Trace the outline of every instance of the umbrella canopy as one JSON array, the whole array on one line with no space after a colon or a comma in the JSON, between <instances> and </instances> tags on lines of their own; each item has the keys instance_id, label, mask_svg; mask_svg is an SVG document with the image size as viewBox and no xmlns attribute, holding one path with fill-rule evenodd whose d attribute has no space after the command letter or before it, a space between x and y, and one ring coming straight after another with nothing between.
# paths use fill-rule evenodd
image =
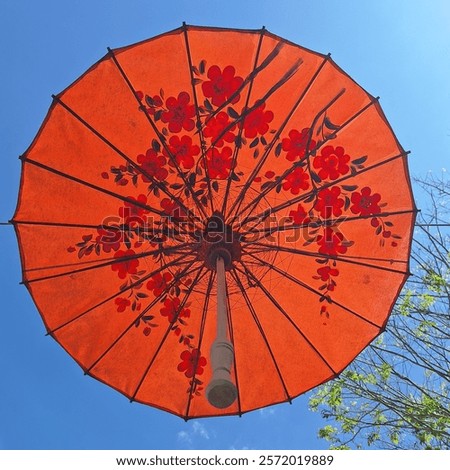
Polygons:
<instances>
[{"instance_id":1,"label":"umbrella canopy","mask_svg":"<svg viewBox=\"0 0 450 470\"><path fill-rule=\"evenodd\" d=\"M293 398L338 375L384 328L392 307L408 275L408 263L415 210L404 152L376 100L337 66L329 56L307 50L264 30L252 31L186 26L133 45L109 51L104 57L64 91L56 95L40 131L22 158L22 175L18 205L13 221L18 238L25 282L50 334L88 374L116 389L129 398L188 418L241 413Z\"/></svg>"}]
</instances>

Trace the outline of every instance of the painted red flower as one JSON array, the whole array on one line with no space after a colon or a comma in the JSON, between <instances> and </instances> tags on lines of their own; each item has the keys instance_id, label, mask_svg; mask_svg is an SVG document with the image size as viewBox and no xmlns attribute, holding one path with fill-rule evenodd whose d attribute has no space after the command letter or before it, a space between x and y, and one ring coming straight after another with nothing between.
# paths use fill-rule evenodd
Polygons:
<instances>
[{"instance_id":1,"label":"painted red flower","mask_svg":"<svg viewBox=\"0 0 450 470\"><path fill-rule=\"evenodd\" d=\"M322 189L318 194L318 198L314 206L314 209L320 212L321 217L325 218L329 218L333 216L337 217L342 214L342 209L345 203L344 199L340 198L341 192L340 188L338 186L334 186L334 187Z\"/></svg>"},{"instance_id":2,"label":"painted red flower","mask_svg":"<svg viewBox=\"0 0 450 470\"><path fill-rule=\"evenodd\" d=\"M190 318L190 310L187 308L182 308L180 311L180 300L177 296L173 298L167 298L164 302L164 306L160 310L161 315L167 318L170 323L175 322L179 317Z\"/></svg>"},{"instance_id":3,"label":"painted red flower","mask_svg":"<svg viewBox=\"0 0 450 470\"><path fill-rule=\"evenodd\" d=\"M164 213L168 216L175 219L180 220L186 217L186 211L181 207L179 203L171 199L167 198L163 198L160 202L160 205Z\"/></svg>"},{"instance_id":4,"label":"painted red flower","mask_svg":"<svg viewBox=\"0 0 450 470\"><path fill-rule=\"evenodd\" d=\"M148 290L153 291L153 294L157 297L163 293L167 288L169 284L173 277L170 272L166 272L162 274L158 273L155 275L147 282L146 286Z\"/></svg>"},{"instance_id":5,"label":"painted red flower","mask_svg":"<svg viewBox=\"0 0 450 470\"><path fill-rule=\"evenodd\" d=\"M307 212L305 210L301 204L298 204L297 209L295 210L291 210L289 214L289 216L292 220L294 225L308 224L311 220L308 216Z\"/></svg>"},{"instance_id":6,"label":"painted red flower","mask_svg":"<svg viewBox=\"0 0 450 470\"><path fill-rule=\"evenodd\" d=\"M111 251L115 251L119 250L121 243L123 238L121 230L116 230L99 228L97 231L98 235L95 240L98 245L101 245L102 250L106 253L110 253Z\"/></svg>"},{"instance_id":7,"label":"painted red flower","mask_svg":"<svg viewBox=\"0 0 450 470\"><path fill-rule=\"evenodd\" d=\"M166 163L166 158L162 155L160 155L152 149L148 149L145 155L141 154L137 156L137 161L140 166L142 171L141 175L144 182L149 182L155 179L162 181L166 179L168 175L168 171L165 167Z\"/></svg>"},{"instance_id":8,"label":"painted red flower","mask_svg":"<svg viewBox=\"0 0 450 470\"><path fill-rule=\"evenodd\" d=\"M319 245L319 253L327 255L334 256L346 253L347 247L344 243L344 237L342 233L335 231L330 227L325 227L323 234L317 237L317 242Z\"/></svg>"},{"instance_id":9,"label":"painted red flower","mask_svg":"<svg viewBox=\"0 0 450 470\"><path fill-rule=\"evenodd\" d=\"M192 142L192 137L185 135L180 138L177 136L173 136L169 139L168 146L170 153L175 159L178 165L182 166L186 169L190 169L195 165L194 157L200 154L200 147ZM169 155L166 149L164 149L164 154L169 158ZM171 166L175 166L170 159L169 159L169 163Z\"/></svg>"},{"instance_id":10,"label":"painted red flower","mask_svg":"<svg viewBox=\"0 0 450 470\"><path fill-rule=\"evenodd\" d=\"M318 273L320 279L325 282L330 281L332 277L338 276L339 274L339 270L335 268L331 268L330 266L324 266L317 269L317 273Z\"/></svg>"},{"instance_id":11,"label":"painted red flower","mask_svg":"<svg viewBox=\"0 0 450 470\"><path fill-rule=\"evenodd\" d=\"M140 226L145 224L146 220L146 215L150 212L144 207L142 207L147 205L147 197L145 194L141 194L136 198L130 196L127 198L131 201L125 201L123 206L119 208L119 214L123 219L124 223L130 226L136 225ZM135 200L136 204L133 203Z\"/></svg>"},{"instance_id":12,"label":"painted red flower","mask_svg":"<svg viewBox=\"0 0 450 470\"><path fill-rule=\"evenodd\" d=\"M206 358L202 356L199 349L193 349L190 351L189 349L182 352L180 356L182 362L178 364L177 371L183 372L187 378L191 378L195 375L203 375L204 367L207 363Z\"/></svg>"},{"instance_id":13,"label":"painted red flower","mask_svg":"<svg viewBox=\"0 0 450 470\"><path fill-rule=\"evenodd\" d=\"M130 307L131 302L130 300L126 298L119 297L115 299L115 303L117 306L117 312L124 312L129 305Z\"/></svg>"},{"instance_id":14,"label":"painted red flower","mask_svg":"<svg viewBox=\"0 0 450 470\"><path fill-rule=\"evenodd\" d=\"M361 192L356 192L352 193L351 198L352 205L350 209L355 214L360 214L363 216L378 214L381 212L379 205L381 199L381 195L377 193L371 194L371 188L367 187L361 188Z\"/></svg>"},{"instance_id":15,"label":"painted red flower","mask_svg":"<svg viewBox=\"0 0 450 470\"><path fill-rule=\"evenodd\" d=\"M207 75L210 81L204 81L202 84L202 88L204 96L211 99L212 104L215 106L220 106L228 100L239 88L243 84L243 80L240 76L235 76L236 71L234 67L230 65L226 66L223 71L216 65L214 65L209 68ZM241 95L237 94L230 102L232 104L238 103Z\"/></svg>"},{"instance_id":16,"label":"painted red flower","mask_svg":"<svg viewBox=\"0 0 450 470\"><path fill-rule=\"evenodd\" d=\"M243 127L244 131L244 136L247 138L253 138L258 135L263 135L267 133L269 129L269 123L273 120L274 116L273 112L269 110L265 111L265 103L263 103L249 113L244 119L244 123Z\"/></svg>"},{"instance_id":17,"label":"painted red flower","mask_svg":"<svg viewBox=\"0 0 450 470\"><path fill-rule=\"evenodd\" d=\"M231 124L229 118L228 114L225 112L219 112L218 114L210 118L207 122L205 127L203 131L203 135L211 139L212 144L216 147L222 147L224 144L224 142L232 143L235 139L234 131L237 126L234 125L224 132L227 127Z\"/></svg>"},{"instance_id":18,"label":"painted red flower","mask_svg":"<svg viewBox=\"0 0 450 470\"><path fill-rule=\"evenodd\" d=\"M161 115L161 121L168 124L169 132L178 133L183 129L187 131L191 131L194 129L195 125L194 117L196 113L194 104L189 104L190 97L187 92L180 92L178 98L170 97L166 100L167 111L164 111Z\"/></svg>"},{"instance_id":19,"label":"painted red flower","mask_svg":"<svg viewBox=\"0 0 450 470\"><path fill-rule=\"evenodd\" d=\"M313 161L314 168L319 169L318 174L321 179L325 179L328 178L335 181L340 175L344 175L349 172L350 169L348 163L350 159L349 155L345 154L344 148L340 146L334 147L329 145L322 148L321 155L316 156Z\"/></svg>"},{"instance_id":20,"label":"painted red flower","mask_svg":"<svg viewBox=\"0 0 450 470\"><path fill-rule=\"evenodd\" d=\"M111 267L113 271L117 271L117 273L120 279L124 279L128 274L136 274L139 264L139 260L135 258L131 258L137 253L130 249L125 251L120 250L115 253L114 258L118 260L112 264ZM128 258L121 261L119 260L122 258Z\"/></svg>"},{"instance_id":21,"label":"painted red flower","mask_svg":"<svg viewBox=\"0 0 450 470\"><path fill-rule=\"evenodd\" d=\"M206 161L208 176L213 179L226 179L228 176L232 168L232 149L229 147L224 147L220 149L214 147L209 149L206 155Z\"/></svg>"},{"instance_id":22,"label":"painted red flower","mask_svg":"<svg viewBox=\"0 0 450 470\"><path fill-rule=\"evenodd\" d=\"M285 190L290 190L291 193L295 195L299 194L300 190L304 190L308 189L309 185L309 175L302 169L304 168L297 167L286 177L282 187Z\"/></svg>"},{"instance_id":23,"label":"painted red flower","mask_svg":"<svg viewBox=\"0 0 450 470\"><path fill-rule=\"evenodd\" d=\"M304 158L307 150L310 151L314 149L316 145L316 143L313 139L309 140L310 128L305 128L300 132L294 129L289 132L289 138L282 138L282 149L287 152L286 157L287 160L292 161Z\"/></svg>"}]
</instances>

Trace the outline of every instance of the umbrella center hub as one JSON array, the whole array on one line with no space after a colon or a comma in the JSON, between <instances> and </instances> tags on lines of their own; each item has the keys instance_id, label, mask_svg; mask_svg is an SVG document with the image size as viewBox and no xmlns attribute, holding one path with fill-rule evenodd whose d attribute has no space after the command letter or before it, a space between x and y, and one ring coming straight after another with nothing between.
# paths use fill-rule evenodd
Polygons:
<instances>
[{"instance_id":1,"label":"umbrella center hub","mask_svg":"<svg viewBox=\"0 0 450 470\"><path fill-rule=\"evenodd\" d=\"M202 240L199 251L199 257L208 269L215 270L217 258L220 257L224 260L225 269L230 270L234 261L239 260L241 256L241 247L239 234L233 230L231 226L225 223L223 214L214 211L213 215L206 220Z\"/></svg>"}]
</instances>

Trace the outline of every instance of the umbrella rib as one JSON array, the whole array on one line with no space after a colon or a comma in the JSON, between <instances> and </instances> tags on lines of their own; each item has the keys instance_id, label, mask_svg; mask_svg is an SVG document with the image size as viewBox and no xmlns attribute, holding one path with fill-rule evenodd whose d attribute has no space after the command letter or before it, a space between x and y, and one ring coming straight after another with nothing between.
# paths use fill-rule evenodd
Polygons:
<instances>
[{"instance_id":1,"label":"umbrella rib","mask_svg":"<svg viewBox=\"0 0 450 470\"><path fill-rule=\"evenodd\" d=\"M107 257L105 258L87 261L82 261L75 263L71 263L57 264L46 266L42 266L31 268L24 269L24 272L28 273L40 271L45 271L50 269L65 268L72 268L86 266L91 266L96 265L103 262L115 260L115 262L121 262L122 258ZM150 256L152 252L147 252L147 255ZM191 253L189 250L185 253ZM183 248L179 245L180 250ZM165 252L161 252L161 254L165 254ZM178 253L180 254L183 252L181 251ZM176 248L175 246L170 248ZM155 249L155 255L157 252Z\"/></svg>"},{"instance_id":2,"label":"umbrella rib","mask_svg":"<svg viewBox=\"0 0 450 470\"><path fill-rule=\"evenodd\" d=\"M265 262L255 255L250 254L248 255L261 263L262 266L268 267L279 274L288 279L307 290L321 298L324 296L320 291L315 289L304 282L298 279L294 276L283 270L271 264ZM382 330L383 326L377 324L359 314L351 309L340 303L332 299L330 299L332 303L336 305L349 313L354 316L376 328Z\"/></svg>"},{"instance_id":3,"label":"umbrella rib","mask_svg":"<svg viewBox=\"0 0 450 470\"><path fill-rule=\"evenodd\" d=\"M248 223L253 221L257 221L256 226L268 217L274 214L299 202L307 200L318 193L320 191L344 182L350 179L358 176L370 170L372 170L385 165L400 158L404 158L411 152L407 151L398 154L385 160L381 161L355 172L353 172L338 179L327 183L306 193L300 195L274 207L266 210L258 214L246 218L242 223L243 224Z\"/></svg>"},{"instance_id":4,"label":"umbrella rib","mask_svg":"<svg viewBox=\"0 0 450 470\"><path fill-rule=\"evenodd\" d=\"M228 317L230 337L230 342L232 343L234 352L236 351L234 339L234 332L232 318L232 312L229 293L228 284L226 286L227 299L228 311ZM236 358L236 354L233 354L234 375L237 394L238 415L242 417L242 408L241 401L239 384L238 375L237 371L238 371Z\"/></svg>"},{"instance_id":5,"label":"umbrella rib","mask_svg":"<svg viewBox=\"0 0 450 470\"><path fill-rule=\"evenodd\" d=\"M147 210L147 211L158 215L163 218L167 218L169 216L167 214L152 207L146 204L141 203L137 200L134 200L128 197L122 196L119 194L91 183L48 166L44 164L31 159L25 156L21 156L21 158L24 163L28 163L49 172L94 190L108 195L127 203L140 208ZM173 221L176 222L176 219ZM170 230L168 233L170 234Z\"/></svg>"},{"instance_id":6,"label":"umbrella rib","mask_svg":"<svg viewBox=\"0 0 450 470\"><path fill-rule=\"evenodd\" d=\"M29 284L41 281L43 281L80 273L113 265L119 263L127 262L133 260L147 257L158 254L164 254L168 255L173 253L178 255L177 250L180 248L192 247L192 244L187 244L183 247L171 247L164 250L160 249L148 251L118 258L111 258L107 260L97 260L96 264L64 272L32 279L23 281L24 284ZM187 252L192 254L192 250ZM48 270L52 268L44 268Z\"/></svg>"},{"instance_id":7,"label":"umbrella rib","mask_svg":"<svg viewBox=\"0 0 450 470\"><path fill-rule=\"evenodd\" d=\"M151 181L153 185L182 207L188 214L192 216L194 220L198 221L198 217L186 206L182 202L178 197L173 194L167 189L166 185L156 179L152 176L142 167L135 162L104 136L91 125L62 100L60 97L53 95L54 100L59 104L84 126L122 158L135 169L144 176Z\"/></svg>"},{"instance_id":8,"label":"umbrella rib","mask_svg":"<svg viewBox=\"0 0 450 470\"><path fill-rule=\"evenodd\" d=\"M175 266L183 265L188 263L192 264L194 261L181 261L186 258L186 254L182 254L181 256L173 260L168 263L162 265L157 269L147 274L142 278L134 282L122 289L116 292L107 298L99 302L95 305L82 312L75 317L65 322L57 327L47 331L47 334L52 335L57 331L65 327L89 313L104 304L112 300L119 295L120 295L141 284L153 276L170 267Z\"/></svg>"},{"instance_id":9,"label":"umbrella rib","mask_svg":"<svg viewBox=\"0 0 450 470\"><path fill-rule=\"evenodd\" d=\"M120 231L133 232L138 234L141 233L149 233L157 235L165 235L171 238L171 235L180 236L187 235L191 237L194 241L198 241L199 233L183 230L185 231L178 231L171 227L172 228L166 230L162 229L148 228L145 225L136 227L127 224L113 225L109 225L103 224L99 225L89 224L55 222L43 221L19 220L15 219L10 222L14 225L48 226L53 227L76 228L82 228L98 230L99 229L115 231Z\"/></svg>"},{"instance_id":10,"label":"umbrella rib","mask_svg":"<svg viewBox=\"0 0 450 470\"><path fill-rule=\"evenodd\" d=\"M173 280L162 293L154 298L151 303L144 308L139 314L120 334L110 345L90 366L85 369L85 373L89 374L93 368L97 366L101 360L105 357L126 334L136 323L139 320L152 308L166 296L169 291L180 281L182 277L204 268L202 266L194 268L189 270L193 263L185 267L181 272L174 276ZM169 328L170 331L170 325Z\"/></svg>"},{"instance_id":11,"label":"umbrella rib","mask_svg":"<svg viewBox=\"0 0 450 470\"><path fill-rule=\"evenodd\" d=\"M106 194L122 201L130 204L153 213L162 217L167 217L167 214L148 205L121 195L115 192L88 182L84 180L74 176L68 174L39 162L31 159L25 156L20 156L21 160L25 163L31 164L51 173L82 185L99 192Z\"/></svg>"},{"instance_id":12,"label":"umbrella rib","mask_svg":"<svg viewBox=\"0 0 450 470\"><path fill-rule=\"evenodd\" d=\"M236 213L239 213L239 210L246 192L250 187L254 179L267 159L276 141L299 105L300 105L307 93L322 70L327 61L331 58L328 54L324 59L319 66L300 95L300 96L291 109L280 127L272 139L272 140L247 180L235 201L231 207L228 215L230 216L237 207ZM238 216L236 214L230 223Z\"/></svg>"},{"instance_id":13,"label":"umbrella rib","mask_svg":"<svg viewBox=\"0 0 450 470\"><path fill-rule=\"evenodd\" d=\"M407 210L401 210L388 212L384 212L367 216L363 215L355 216L345 216L334 219L325 219L319 222L311 222L303 224L283 225L261 229L251 229L246 232L242 232L240 236L244 237L250 235L262 235L256 239L250 238L248 242L251 244L277 233L286 232L293 230L299 230L303 229L312 230L320 228L333 227L338 227L347 222L353 222L363 220L368 220L374 218L385 218L393 216L413 214L417 212L414 208ZM241 240L245 242L245 237ZM297 239L293 241L299 241Z\"/></svg>"},{"instance_id":14,"label":"umbrella rib","mask_svg":"<svg viewBox=\"0 0 450 470\"><path fill-rule=\"evenodd\" d=\"M258 43L253 66L253 70L250 74L251 78L249 82L249 86L244 107L244 109L247 109L249 104L254 82L254 78L258 75L254 72L256 72L263 40L265 33L265 28L262 28ZM222 214L226 214L226 209L227 203L232 181L231 177L227 178L227 183L221 211ZM241 145L235 145L234 153L232 162L231 166L232 172L236 166L239 152ZM244 125L244 121L239 122L239 130L238 135L236 139L237 142L241 142Z\"/></svg>"},{"instance_id":15,"label":"umbrella rib","mask_svg":"<svg viewBox=\"0 0 450 470\"><path fill-rule=\"evenodd\" d=\"M131 82L122 66L120 64L113 50L108 47L108 50L115 65L131 91L139 105L139 109L144 112L147 120L158 138L159 142L163 147L172 163L176 169L178 174L182 179L185 185L185 187L191 195L198 209L206 219L207 215L191 184L189 182L168 145L164 136L159 130L154 121L149 114L146 106L144 106L141 100L138 96ZM184 205L177 197L178 203ZM190 210L185 205L184 209ZM194 215L197 220L198 218Z\"/></svg>"},{"instance_id":16,"label":"umbrella rib","mask_svg":"<svg viewBox=\"0 0 450 470\"><path fill-rule=\"evenodd\" d=\"M138 393L142 385L155 361L174 325L177 321L182 311L194 289L195 285L206 275L206 271L204 271L204 267L200 266L199 270L194 280L189 287L182 300L173 319L170 323L161 339L159 344L143 374L130 398L132 402L135 400Z\"/></svg>"},{"instance_id":17,"label":"umbrella rib","mask_svg":"<svg viewBox=\"0 0 450 470\"><path fill-rule=\"evenodd\" d=\"M289 401L291 404L292 398L288 391L287 386L284 380L280 369L275 358L275 356L267 337L257 315L256 311L249 299L247 292L241 281L236 273L236 267L233 267L233 270L231 272L233 277L234 277L238 287L240 288L247 306L251 314L259 332L261 335L270 355L280 381L288 402Z\"/></svg>"},{"instance_id":18,"label":"umbrella rib","mask_svg":"<svg viewBox=\"0 0 450 470\"><path fill-rule=\"evenodd\" d=\"M302 331L298 325L294 322L290 316L277 300L273 297L269 290L265 287L259 279L257 279L250 269L241 262L244 270L237 267L235 268L245 276L250 276L256 284L262 291L270 301L282 314L306 342L309 346L317 355L326 366L333 374L333 375L337 375L338 373L325 358L324 356L314 345Z\"/></svg>"},{"instance_id":19,"label":"umbrella rib","mask_svg":"<svg viewBox=\"0 0 450 470\"><path fill-rule=\"evenodd\" d=\"M324 254L317 252L310 252L305 250L301 250L293 248L284 247L268 245L257 242L254 244L263 248L260 252L274 251L281 252L286 252L292 254L297 254L317 258L337 261L386 271L402 274L409 274L408 271L397 270L392 268L364 263L359 260L377 261L395 263L407 264L407 261L403 260L385 259L381 258L361 257L354 256L354 257L337 255L335 256ZM255 252L244 249L248 255L255 254Z\"/></svg>"},{"instance_id":20,"label":"umbrella rib","mask_svg":"<svg viewBox=\"0 0 450 470\"><path fill-rule=\"evenodd\" d=\"M371 100L343 123L337 130L335 130L326 137L311 150L307 150L305 157L295 163L281 175L277 177L269 187L260 192L260 193L253 201L248 204L239 212L233 217L233 221L235 220L249 209L255 207L259 202L263 198L280 184L282 183L285 178L289 175L305 161L309 162L312 152L316 152L318 150L326 143L337 136L339 132L346 128L351 123L365 112L365 111L378 102L378 98L371 98ZM240 224L245 224L250 217L248 214ZM315 122L320 113L327 112L324 107L314 120ZM333 101L341 95L337 94Z\"/></svg>"},{"instance_id":21,"label":"umbrella rib","mask_svg":"<svg viewBox=\"0 0 450 470\"><path fill-rule=\"evenodd\" d=\"M188 30L185 23L183 23L183 33L188 62L190 79L193 97L195 106L196 118L196 126L199 137L201 148L201 158L204 168L206 176L206 180L208 189L208 197L210 204L211 210L211 214L214 213L214 205L213 201L211 179L209 176L209 172L206 157L206 144L201 124L198 100L194 79L193 70L193 65L189 41L188 34Z\"/></svg>"},{"instance_id":22,"label":"umbrella rib","mask_svg":"<svg viewBox=\"0 0 450 470\"><path fill-rule=\"evenodd\" d=\"M204 332L208 310L211 293L215 276L215 272L211 271L206 293L203 307L202 312L202 317L199 334L198 349L201 353ZM192 377L191 384L189 389L188 402L187 400L186 411L184 417L185 421L189 420L189 415L196 378L196 374L197 364L194 364L194 373ZM202 357L200 352L199 357Z\"/></svg>"}]
</instances>

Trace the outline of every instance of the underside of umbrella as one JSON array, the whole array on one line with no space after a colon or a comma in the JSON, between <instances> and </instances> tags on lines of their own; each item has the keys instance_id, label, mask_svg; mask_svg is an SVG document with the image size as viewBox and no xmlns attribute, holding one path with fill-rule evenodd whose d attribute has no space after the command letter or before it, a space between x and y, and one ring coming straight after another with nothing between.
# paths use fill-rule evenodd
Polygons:
<instances>
[{"instance_id":1,"label":"underside of umbrella","mask_svg":"<svg viewBox=\"0 0 450 470\"><path fill-rule=\"evenodd\" d=\"M112 50L64 91L56 95L40 131L22 158L22 175L18 205L13 219L20 247L24 281L50 334L87 373L130 398L186 418L238 414L276 403L285 402L338 375L384 328L391 310L408 275L412 229L416 212L404 152L385 118L377 99L360 87L327 56L305 49L263 30L220 29L186 26L134 45Z\"/></svg>"}]
</instances>

